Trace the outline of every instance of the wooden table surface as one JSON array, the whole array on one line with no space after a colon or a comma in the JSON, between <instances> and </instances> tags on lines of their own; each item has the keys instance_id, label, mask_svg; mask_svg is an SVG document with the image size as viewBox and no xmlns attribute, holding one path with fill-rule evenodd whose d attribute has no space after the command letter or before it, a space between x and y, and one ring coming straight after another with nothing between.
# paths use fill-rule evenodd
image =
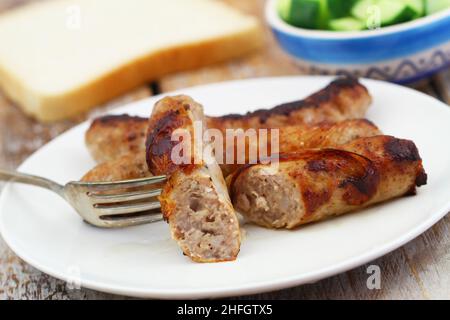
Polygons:
<instances>
[{"instance_id":1,"label":"wooden table surface","mask_svg":"<svg viewBox=\"0 0 450 320\"><path fill-rule=\"evenodd\" d=\"M422 235L399 249L375 261L345 273L315 283L280 291L245 297L243 299L259 298L272 299L450 299L450 218L447 216ZM27 117L0 93L0 167L14 169L33 152L58 135L87 118L126 103L156 94L191 86L227 80L258 77L301 74L300 70L276 45L268 29L266 47L259 52L243 58L193 71L175 74L163 78L156 82L140 88L97 109L89 114L70 121L65 121L49 125L40 124ZM126 297L115 296L86 289L76 290L68 289L65 282L53 278L37 270L24 262L10 251L0 237L0 299L122 299ZM445 71L415 85L415 88L450 103L450 71ZM241 10L253 14L262 18L263 0L225 0ZM368 290L366 283L368 277L367 268L371 264L379 265L381 272L381 290ZM0 0L0 12L24 3L31 0Z\"/></svg>"}]
</instances>

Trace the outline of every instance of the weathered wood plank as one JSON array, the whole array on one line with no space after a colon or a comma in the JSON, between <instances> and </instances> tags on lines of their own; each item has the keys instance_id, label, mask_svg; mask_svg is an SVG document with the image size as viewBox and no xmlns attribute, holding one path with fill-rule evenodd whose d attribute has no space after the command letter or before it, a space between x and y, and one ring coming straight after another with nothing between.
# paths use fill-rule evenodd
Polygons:
<instances>
[{"instance_id":1,"label":"weathered wood plank","mask_svg":"<svg viewBox=\"0 0 450 320\"><path fill-rule=\"evenodd\" d=\"M436 89L439 93L440 96L442 100L448 104L450 104L450 69L448 69L436 74L433 78L433 80L436 85Z\"/></svg>"},{"instance_id":2,"label":"weathered wood plank","mask_svg":"<svg viewBox=\"0 0 450 320\"><path fill-rule=\"evenodd\" d=\"M412 84L408 85L410 87L417 90L432 96L450 105L450 68L442 71L438 73L427 79L424 79Z\"/></svg>"},{"instance_id":3,"label":"weathered wood plank","mask_svg":"<svg viewBox=\"0 0 450 320\"><path fill-rule=\"evenodd\" d=\"M393 252L370 263L350 271L319 282L281 291L255 296L266 299L276 298L291 299L425 299L450 299L450 275L448 271L450 267L450 241L449 234L450 216L446 217L421 236ZM381 290L369 290L366 285L368 275L366 271L369 265L378 265L381 270Z\"/></svg>"},{"instance_id":4,"label":"weathered wood plank","mask_svg":"<svg viewBox=\"0 0 450 320\"><path fill-rule=\"evenodd\" d=\"M0 12L8 10L21 5L35 1L34 2L39 1L37 0L2 0L0 3Z\"/></svg>"},{"instance_id":5,"label":"weathered wood plank","mask_svg":"<svg viewBox=\"0 0 450 320\"><path fill-rule=\"evenodd\" d=\"M426 94L434 97L439 99L439 95L433 87L431 82L430 79L423 79L425 80L420 80L420 81L413 84L409 85L410 88L420 91Z\"/></svg>"}]
</instances>

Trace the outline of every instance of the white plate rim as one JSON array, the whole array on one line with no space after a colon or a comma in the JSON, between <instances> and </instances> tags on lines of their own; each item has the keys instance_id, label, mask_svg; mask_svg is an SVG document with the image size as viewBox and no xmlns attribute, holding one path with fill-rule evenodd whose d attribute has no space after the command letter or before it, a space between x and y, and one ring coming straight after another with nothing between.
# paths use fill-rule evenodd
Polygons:
<instances>
[{"instance_id":1,"label":"white plate rim","mask_svg":"<svg viewBox=\"0 0 450 320\"><path fill-rule=\"evenodd\" d=\"M393 240L388 242L365 253L345 260L338 264L331 267L324 268L298 276L285 277L274 280L261 281L256 284L247 284L239 286L223 287L216 289L208 289L204 290L196 289L194 293L191 289L185 290L156 290L146 289L140 290L122 285L106 285L100 282L81 279L80 283L81 287L113 294L146 298L173 299L195 299L213 297L215 298L248 295L278 290L315 282L347 271L367 263L385 255L397 249L424 233L447 214L450 210L450 199L441 209L437 210L428 218L414 228ZM211 87L232 84L237 84L256 81L285 80L300 78L313 78L330 81L336 77L324 76L296 76L266 77L227 81L189 87L179 90L164 93L126 104L104 114L115 114L132 105L147 100L159 99L164 96L179 93L185 90L207 89ZM34 259L27 257L14 245L0 218L0 234L7 245L18 257L37 269L53 277L63 281L68 280L65 276L49 267L41 264ZM363 84L378 83L384 85L393 86L412 92L430 100L430 107L444 109L450 114L450 109L447 105L432 97L416 90L396 84L371 79L359 78ZM73 130L77 130L86 125L91 119L87 120L68 130L43 146L28 157L16 170L19 170L33 160L33 157L44 151L50 144L57 143ZM10 192L12 183L7 182L0 194L0 209L2 208Z\"/></svg>"}]
</instances>

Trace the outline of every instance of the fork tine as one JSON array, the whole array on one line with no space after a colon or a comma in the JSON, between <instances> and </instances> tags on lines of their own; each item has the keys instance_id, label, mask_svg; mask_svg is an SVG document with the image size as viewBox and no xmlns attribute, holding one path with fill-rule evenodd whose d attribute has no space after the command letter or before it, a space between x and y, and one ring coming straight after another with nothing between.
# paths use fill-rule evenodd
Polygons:
<instances>
[{"instance_id":1,"label":"fork tine","mask_svg":"<svg viewBox=\"0 0 450 320\"><path fill-rule=\"evenodd\" d=\"M131 203L111 206L99 204L94 205L94 207L99 216L104 216L124 214L130 213L134 213L159 209L161 206L157 200L153 202L149 202L139 203L129 204Z\"/></svg>"},{"instance_id":2,"label":"fork tine","mask_svg":"<svg viewBox=\"0 0 450 320\"><path fill-rule=\"evenodd\" d=\"M160 183L166 181L166 176L155 176L151 177L129 180L118 181L112 182L78 182L80 181L71 182L72 185L86 188L90 191L105 191L121 189L136 187L140 187Z\"/></svg>"},{"instance_id":3,"label":"fork tine","mask_svg":"<svg viewBox=\"0 0 450 320\"><path fill-rule=\"evenodd\" d=\"M122 227L139 225L144 224L156 222L163 220L163 218L162 214L154 214L150 215L143 215L135 217L131 216L132 217L122 217L118 219L117 219L113 216L109 216L99 218L104 221L111 226L112 225L118 227L118 226Z\"/></svg>"},{"instance_id":4,"label":"fork tine","mask_svg":"<svg viewBox=\"0 0 450 320\"><path fill-rule=\"evenodd\" d=\"M137 200L145 199L157 196L161 194L162 189L155 189L155 190L136 192L132 192L117 194L102 194L88 193L89 197L94 200L95 204L107 204Z\"/></svg>"}]
</instances>

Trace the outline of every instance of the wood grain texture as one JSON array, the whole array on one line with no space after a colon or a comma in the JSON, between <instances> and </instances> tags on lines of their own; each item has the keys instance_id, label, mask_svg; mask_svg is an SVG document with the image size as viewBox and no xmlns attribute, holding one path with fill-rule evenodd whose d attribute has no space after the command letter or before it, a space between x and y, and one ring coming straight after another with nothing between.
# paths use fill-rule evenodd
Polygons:
<instances>
[{"instance_id":1,"label":"wood grain texture","mask_svg":"<svg viewBox=\"0 0 450 320\"><path fill-rule=\"evenodd\" d=\"M448 104L450 104L450 70L446 70L437 74L432 78L434 83L435 83L436 90L438 90L439 94L439 98Z\"/></svg>"},{"instance_id":2,"label":"wood grain texture","mask_svg":"<svg viewBox=\"0 0 450 320\"><path fill-rule=\"evenodd\" d=\"M261 298L266 299L450 299L450 217L447 216L425 233L401 248L371 263L347 272L315 283L280 291L238 298L243 299ZM53 138L86 118L119 105L151 95L151 89L143 87L100 108L89 115L82 116L77 119L48 125L42 125L24 116L21 111L0 94L0 167L15 168L34 151ZM265 48L258 53L226 63L164 77L159 83L159 89L163 92L206 83L235 79L268 76L300 74L300 70L295 65L276 45L269 31L266 30L267 40ZM57 280L33 268L14 255L0 238L0 299L122 299L126 297L110 295L86 289L76 290L69 289L65 282ZM431 81L423 81L413 87L426 93L450 102L450 71L445 71L433 77ZM225 0L231 4L246 12L262 17L263 0ZM367 267L373 263L381 268L381 290L369 290L366 285L368 276ZM22 4L28 0L1 0L0 11Z\"/></svg>"}]
</instances>

